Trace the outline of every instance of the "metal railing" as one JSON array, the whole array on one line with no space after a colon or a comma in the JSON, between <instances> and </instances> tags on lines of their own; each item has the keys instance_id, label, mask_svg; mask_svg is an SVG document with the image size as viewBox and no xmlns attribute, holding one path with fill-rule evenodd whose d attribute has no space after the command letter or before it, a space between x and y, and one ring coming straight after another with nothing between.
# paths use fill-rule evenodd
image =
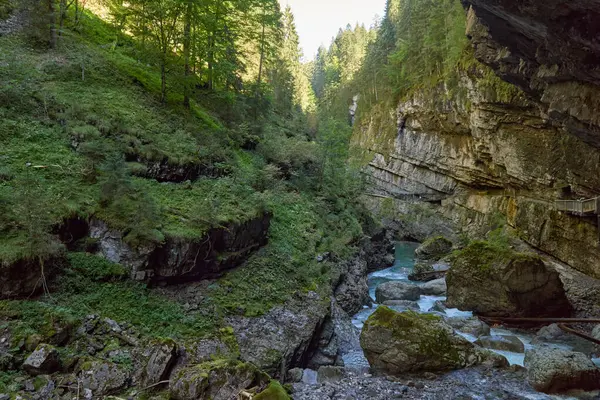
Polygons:
<instances>
[{"instance_id":1,"label":"metal railing","mask_svg":"<svg viewBox=\"0 0 600 400\"><path fill-rule=\"evenodd\" d=\"M578 214L599 214L599 208L598 204L600 199L598 196L597 198L581 200L556 200L555 203L556 209L559 211L563 211Z\"/></svg>"}]
</instances>

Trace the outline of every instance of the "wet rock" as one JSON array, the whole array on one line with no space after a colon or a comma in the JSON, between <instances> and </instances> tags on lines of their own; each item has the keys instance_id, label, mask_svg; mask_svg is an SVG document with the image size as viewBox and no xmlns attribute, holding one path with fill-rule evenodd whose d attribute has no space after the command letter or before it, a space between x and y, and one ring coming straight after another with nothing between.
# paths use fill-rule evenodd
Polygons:
<instances>
[{"instance_id":1,"label":"wet rock","mask_svg":"<svg viewBox=\"0 0 600 400\"><path fill-rule=\"evenodd\" d=\"M409 300L414 301L420 299L420 291L419 287L413 284L404 282L393 281L383 283L377 286L375 294L377 303L381 304L382 303L389 300Z\"/></svg>"},{"instance_id":2,"label":"wet rock","mask_svg":"<svg viewBox=\"0 0 600 400\"><path fill-rule=\"evenodd\" d=\"M524 353L525 349L524 344L519 338L515 336L503 335L495 335L491 336L480 336L474 343L482 347L490 349L507 351L511 352L520 353Z\"/></svg>"},{"instance_id":3,"label":"wet rock","mask_svg":"<svg viewBox=\"0 0 600 400\"><path fill-rule=\"evenodd\" d=\"M415 256L417 260L425 260L433 262L439 260L443 257L447 255L451 252L453 246L452 242L445 238L441 236L430 238L423 243L415 250Z\"/></svg>"},{"instance_id":4,"label":"wet rock","mask_svg":"<svg viewBox=\"0 0 600 400\"><path fill-rule=\"evenodd\" d=\"M508 249L500 249L486 242L473 242L453 257L452 266L447 275L446 281L448 286L447 307L473 311L481 315L498 316L544 317L545 316L562 317L571 316L572 308L565 294L563 285L557 272L546 265L538 255L521 253Z\"/></svg>"},{"instance_id":5,"label":"wet rock","mask_svg":"<svg viewBox=\"0 0 600 400\"><path fill-rule=\"evenodd\" d=\"M420 286L420 290L422 295L431 295L438 296L445 295L447 290L446 279L444 278L434 280L430 281Z\"/></svg>"},{"instance_id":6,"label":"wet rock","mask_svg":"<svg viewBox=\"0 0 600 400\"><path fill-rule=\"evenodd\" d=\"M149 386L167 379L176 361L177 355L177 344L171 340L166 340L161 343L157 343L148 348L147 353L149 357L143 372L142 378L142 382L145 386Z\"/></svg>"},{"instance_id":7,"label":"wet rock","mask_svg":"<svg viewBox=\"0 0 600 400\"><path fill-rule=\"evenodd\" d=\"M317 381L320 383L329 382L333 382L338 381L342 379L344 375L344 368L340 367L330 366L321 366L317 372Z\"/></svg>"},{"instance_id":8,"label":"wet rock","mask_svg":"<svg viewBox=\"0 0 600 400\"><path fill-rule=\"evenodd\" d=\"M218 360L181 369L170 381L169 387L171 398L178 400L228 400L237 397L243 390L258 386L260 390L266 388L269 382L269 377L250 364L226 360Z\"/></svg>"},{"instance_id":9,"label":"wet rock","mask_svg":"<svg viewBox=\"0 0 600 400\"><path fill-rule=\"evenodd\" d=\"M600 389L600 371L585 354L559 349L546 347L526 351L525 357L525 366L528 371L528 381L536 390L547 393L558 393L574 389L587 390L585 391Z\"/></svg>"},{"instance_id":10,"label":"wet rock","mask_svg":"<svg viewBox=\"0 0 600 400\"><path fill-rule=\"evenodd\" d=\"M395 262L394 247L394 232L384 229L380 229L365 240L361 241L360 245L363 252L363 257L367 264L367 271L371 272L384 269L392 266Z\"/></svg>"},{"instance_id":11,"label":"wet rock","mask_svg":"<svg viewBox=\"0 0 600 400\"><path fill-rule=\"evenodd\" d=\"M384 306L380 306L369 318L364 325L361 335L361 345L370 364L374 369L391 374L424 371L441 371L457 369L484 363L499 366L508 366L505 358L478 348L465 339L455 334L452 327L436 316L410 312L398 313Z\"/></svg>"},{"instance_id":12,"label":"wet rock","mask_svg":"<svg viewBox=\"0 0 600 400\"><path fill-rule=\"evenodd\" d=\"M287 377L287 382L294 383L300 382L301 381L303 376L304 370L300 368L293 368L288 371L286 375Z\"/></svg>"},{"instance_id":13,"label":"wet rock","mask_svg":"<svg viewBox=\"0 0 600 400\"><path fill-rule=\"evenodd\" d=\"M436 312L445 313L447 309L447 308L445 305L445 301L437 300L434 303L433 307L431 307L428 311L432 312Z\"/></svg>"},{"instance_id":14,"label":"wet rock","mask_svg":"<svg viewBox=\"0 0 600 400\"><path fill-rule=\"evenodd\" d=\"M420 311L420 309L419 305L416 301L406 300L387 300L382 303L382 304L391 308L395 310L395 311L408 310Z\"/></svg>"},{"instance_id":15,"label":"wet rock","mask_svg":"<svg viewBox=\"0 0 600 400\"><path fill-rule=\"evenodd\" d=\"M490 335L490 327L485 323L481 321L476 317L465 318L463 317L451 317L446 319L447 323L458 331L472 335L476 337Z\"/></svg>"},{"instance_id":16,"label":"wet rock","mask_svg":"<svg viewBox=\"0 0 600 400\"><path fill-rule=\"evenodd\" d=\"M58 352L53 346L46 344L40 344L26 359L23 365L24 370L31 375L51 374L59 370L60 364Z\"/></svg>"},{"instance_id":17,"label":"wet rock","mask_svg":"<svg viewBox=\"0 0 600 400\"><path fill-rule=\"evenodd\" d=\"M435 276L432 274L427 274L434 271L434 267L430 264L424 263L416 263L413 268L412 272L408 275L408 279L412 281L428 281L429 276Z\"/></svg>"},{"instance_id":18,"label":"wet rock","mask_svg":"<svg viewBox=\"0 0 600 400\"><path fill-rule=\"evenodd\" d=\"M88 389L92 391L94 396L100 396L125 388L127 380L127 374L117 365L111 362L98 359L87 358L80 360L77 368L78 374L78 378L81 384L82 389Z\"/></svg>"}]
</instances>

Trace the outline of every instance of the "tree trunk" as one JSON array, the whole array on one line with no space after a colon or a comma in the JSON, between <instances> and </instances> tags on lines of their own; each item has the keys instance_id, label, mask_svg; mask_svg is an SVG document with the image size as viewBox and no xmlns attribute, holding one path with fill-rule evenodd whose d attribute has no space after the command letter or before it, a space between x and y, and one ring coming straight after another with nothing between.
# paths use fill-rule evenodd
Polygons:
<instances>
[{"instance_id":1,"label":"tree trunk","mask_svg":"<svg viewBox=\"0 0 600 400\"><path fill-rule=\"evenodd\" d=\"M48 6L48 19L50 31L50 47L54 49L57 47L58 41L55 20L55 11L54 0L48 0L47 4Z\"/></svg>"},{"instance_id":2,"label":"tree trunk","mask_svg":"<svg viewBox=\"0 0 600 400\"><path fill-rule=\"evenodd\" d=\"M209 36L208 43L208 58L207 62L208 66L208 87L210 90L214 90L214 72L215 52L217 32L220 15L220 0L217 0L215 4L215 14L213 26Z\"/></svg>"},{"instance_id":3,"label":"tree trunk","mask_svg":"<svg viewBox=\"0 0 600 400\"><path fill-rule=\"evenodd\" d=\"M166 103L166 94L167 90L166 83L166 54L163 54L160 67L161 69L161 101L163 104Z\"/></svg>"},{"instance_id":4,"label":"tree trunk","mask_svg":"<svg viewBox=\"0 0 600 400\"><path fill-rule=\"evenodd\" d=\"M191 73L190 62L191 26L192 12L192 4L191 0L188 1L185 14L184 29L183 51L184 53L184 98L183 103L186 108L190 109L190 77Z\"/></svg>"}]
</instances>

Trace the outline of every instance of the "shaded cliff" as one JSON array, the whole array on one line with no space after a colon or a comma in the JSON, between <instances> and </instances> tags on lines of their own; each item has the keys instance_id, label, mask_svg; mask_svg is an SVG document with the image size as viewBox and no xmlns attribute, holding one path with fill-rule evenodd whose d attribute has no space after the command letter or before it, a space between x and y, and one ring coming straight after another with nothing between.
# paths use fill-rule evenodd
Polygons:
<instances>
[{"instance_id":1,"label":"shaded cliff","mask_svg":"<svg viewBox=\"0 0 600 400\"><path fill-rule=\"evenodd\" d=\"M556 2L513 6L501 1L473 1L467 4L466 19L467 34L472 43L455 66L455 74L432 86L404 93L397 102L389 99L357 112L361 115L355 127L354 144L366 151L368 163L366 174L370 183L367 202L378 212L388 219L415 230L412 234L420 239L430 232L422 225L438 223L440 213L446 217L451 228L432 227L433 231L443 229L456 236L458 228L472 237L482 236L501 220L512 226L519 237L531 245L591 276L600 277L600 254L596 218L580 218L560 213L554 209L554 199L592 197L600 193L600 156L595 107L600 98L597 91L597 35L585 16L580 25L575 17L584 10L594 13L594 7L583 2L561 6Z\"/></svg>"}]
</instances>

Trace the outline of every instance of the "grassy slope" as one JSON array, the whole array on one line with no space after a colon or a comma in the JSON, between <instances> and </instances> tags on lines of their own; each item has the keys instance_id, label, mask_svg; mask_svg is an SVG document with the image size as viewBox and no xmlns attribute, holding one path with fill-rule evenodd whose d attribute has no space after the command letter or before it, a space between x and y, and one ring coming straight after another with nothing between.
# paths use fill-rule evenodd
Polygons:
<instances>
[{"instance_id":1,"label":"grassy slope","mask_svg":"<svg viewBox=\"0 0 600 400\"><path fill-rule=\"evenodd\" d=\"M133 323L147 336L195 337L213 333L222 327L222 317L231 312L257 316L284 301L295 292L327 287L328 269L314 261L316 252L342 248L360 232L353 217L333 218L330 205L310 191L300 191L290 183L277 179L277 169L267 164L263 156L236 148L230 132L212 111L195 104L189 114L176 105L174 96L167 107L156 102L159 79L157 71L135 60L135 47L129 44L113 49L110 28L92 15L87 15L81 34L68 33L59 51L44 52L33 49L19 36L0 37L0 187L0 261L10 261L29 256L27 221L18 212L23 203L36 212L31 216L40 229L46 229L71 216L99 216L115 228L127 231L143 230L158 233L138 236L138 240L158 240L165 235L197 239L211 226L245 219L266 209L274 214L268 245L252 257L246 266L233 271L210 287L199 312L186 312L183 306L148 290L144 285L127 281L122 270L92 255L70 254L67 268L51 298L0 302L0 315L14 334L15 342L35 333L45 336L53 324L69 323L91 313ZM117 160L125 154L150 161L167 160L172 164L214 164L233 173L220 179L202 178L193 183L163 184L148 179L129 177L129 171L139 167L136 163L118 167L115 171L104 171L113 154ZM293 161L317 147L302 138L282 136L273 146L266 142L261 147ZM126 180L127 196L111 205L101 204L101 190L103 183L117 179ZM275 138L278 126L271 125L266 130ZM82 80L82 64L86 75Z\"/></svg>"}]
</instances>

